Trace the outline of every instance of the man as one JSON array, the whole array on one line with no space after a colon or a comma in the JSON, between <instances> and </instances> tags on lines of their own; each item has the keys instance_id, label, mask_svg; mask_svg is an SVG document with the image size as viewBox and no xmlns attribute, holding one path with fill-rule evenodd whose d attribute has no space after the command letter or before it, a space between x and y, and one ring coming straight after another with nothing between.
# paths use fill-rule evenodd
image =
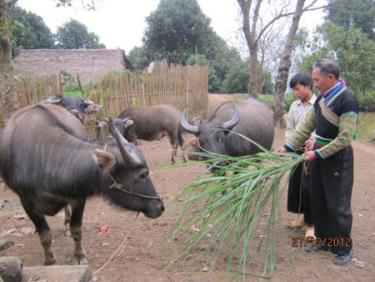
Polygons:
<instances>
[{"instance_id":1,"label":"man","mask_svg":"<svg viewBox=\"0 0 375 282\"><path fill-rule=\"evenodd\" d=\"M337 255L334 261L336 265L342 265L351 261L352 255L352 248L351 229L352 225L351 198L353 182L353 152L350 143L356 127L359 111L357 102L353 96L347 89L344 81L339 79L340 71L337 63L329 59L320 59L313 66L313 78L315 86L321 93L314 105L314 110L309 112L303 122L291 136L287 138L286 143L280 151L296 151L315 129L316 143L313 150L309 150L304 153L305 160L311 161L311 180L310 193L316 237L315 244L305 250L309 252L330 251Z\"/></svg>"},{"instance_id":2,"label":"man","mask_svg":"<svg viewBox=\"0 0 375 282\"><path fill-rule=\"evenodd\" d=\"M290 177L288 191L287 211L299 214L304 213L304 218L302 222L298 220L289 222L288 227L293 229L305 226L305 237L315 239L312 214L309 193L309 175L304 170L302 162L295 170ZM309 111L313 108L316 97L312 92L313 82L312 78L308 74L298 73L293 76L289 83L291 90L292 88L297 100L293 102L289 110L288 115L286 135L286 139L291 136L298 126L304 119ZM303 148L299 148L296 153L303 154Z\"/></svg>"}]
</instances>

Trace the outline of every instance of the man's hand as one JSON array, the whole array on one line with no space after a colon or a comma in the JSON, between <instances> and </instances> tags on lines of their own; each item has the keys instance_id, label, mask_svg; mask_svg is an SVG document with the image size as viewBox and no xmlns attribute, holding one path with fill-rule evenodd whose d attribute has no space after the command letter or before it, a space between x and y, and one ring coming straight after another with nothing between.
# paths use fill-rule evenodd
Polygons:
<instances>
[{"instance_id":1,"label":"man's hand","mask_svg":"<svg viewBox=\"0 0 375 282\"><path fill-rule=\"evenodd\" d=\"M305 152L310 151L312 151L314 147L315 143L315 139L308 139L305 143Z\"/></svg>"},{"instance_id":2,"label":"man's hand","mask_svg":"<svg viewBox=\"0 0 375 282\"><path fill-rule=\"evenodd\" d=\"M314 151L308 151L304 153L304 157L306 161L311 161L317 158L316 157L316 156Z\"/></svg>"},{"instance_id":3,"label":"man's hand","mask_svg":"<svg viewBox=\"0 0 375 282\"><path fill-rule=\"evenodd\" d=\"M282 153L288 152L287 151L284 147L281 147L276 151Z\"/></svg>"}]
</instances>

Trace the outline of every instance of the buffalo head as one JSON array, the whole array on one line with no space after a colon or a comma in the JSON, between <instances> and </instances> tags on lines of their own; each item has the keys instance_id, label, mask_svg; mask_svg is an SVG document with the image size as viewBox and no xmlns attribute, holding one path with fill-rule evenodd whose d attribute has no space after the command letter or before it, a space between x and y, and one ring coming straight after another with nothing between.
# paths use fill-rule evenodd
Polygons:
<instances>
[{"instance_id":1,"label":"buffalo head","mask_svg":"<svg viewBox=\"0 0 375 282\"><path fill-rule=\"evenodd\" d=\"M226 155L227 153L225 148L225 144L224 140L229 132L237 125L240 120L240 113L237 105L234 103L234 113L230 119L223 122L216 120L212 119L202 122L194 122L194 124L190 124L187 120L186 115L187 109L184 110L181 116L181 126L187 131L197 136L198 138L199 146L201 150Z\"/></svg>"},{"instance_id":2,"label":"buffalo head","mask_svg":"<svg viewBox=\"0 0 375 282\"><path fill-rule=\"evenodd\" d=\"M164 212L164 206L163 202L157 193L149 175L149 170L145 159L140 149L133 144L128 142L122 135L114 123L110 118L108 125L111 133L116 140L117 146L109 146L107 150L96 149L94 158L102 168L104 173L108 173L110 182L109 188L105 189L104 194L113 202L120 206L130 210L139 211L143 212L147 217L154 218L158 217Z\"/></svg>"},{"instance_id":3,"label":"buffalo head","mask_svg":"<svg viewBox=\"0 0 375 282\"><path fill-rule=\"evenodd\" d=\"M62 106L73 114L82 121L85 115L94 113L99 111L101 107L101 106L86 98L80 97L74 97L65 96L61 97L51 97L41 102L44 103L53 104Z\"/></svg>"},{"instance_id":4,"label":"buffalo head","mask_svg":"<svg viewBox=\"0 0 375 282\"><path fill-rule=\"evenodd\" d=\"M124 138L131 143L135 143L137 137L136 134L135 130L134 121L128 117L123 119L121 118L113 118L112 121L115 126L119 131ZM108 119L104 118L104 121L98 121L97 126L100 130L100 136L106 138L109 134Z\"/></svg>"}]
</instances>

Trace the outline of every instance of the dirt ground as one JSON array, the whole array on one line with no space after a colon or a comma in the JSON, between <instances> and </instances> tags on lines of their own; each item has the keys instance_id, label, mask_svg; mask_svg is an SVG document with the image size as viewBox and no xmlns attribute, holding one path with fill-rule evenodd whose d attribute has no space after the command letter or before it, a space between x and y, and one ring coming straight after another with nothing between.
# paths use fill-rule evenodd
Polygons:
<instances>
[{"instance_id":1,"label":"dirt ground","mask_svg":"<svg viewBox=\"0 0 375 282\"><path fill-rule=\"evenodd\" d=\"M204 166L178 167L169 168L170 147L166 139L153 142L142 142L141 147L151 169L151 175L158 192L164 199L166 206L166 212L158 219L148 219L141 215L137 218L134 213L121 211L99 198L89 199L85 210L83 226L83 238L94 281L231 281L234 274L224 274L225 262L219 260L214 269L206 269L204 261L200 264L192 261L169 265L171 260L181 247L181 240L175 241L172 245L167 243L167 235L177 220L179 208L172 205L174 196L185 186L207 171ZM353 262L346 266L336 266L332 263L333 255L329 253L308 254L301 248L291 248L292 238L302 236L302 231L291 231L284 224L297 216L286 212L286 192L284 192L281 203L283 212L283 225L280 230L276 269L271 281L375 281L375 213L372 203L375 198L374 180L375 172L375 145L360 141L355 141L353 145L355 154L355 181L352 200L353 220L352 234L354 245L354 259L364 263L363 267ZM25 266L36 266L43 264L43 255L38 236L34 234L34 227L23 211L18 198L13 192L4 189L0 183L0 239L7 239L16 243L0 255L20 256ZM53 235L53 248L59 264L70 264L73 247L72 239L66 236L63 224L63 212L48 218ZM273 148L277 148L283 143L283 131L277 130ZM253 281L259 279L246 275L245 281ZM108 232L104 233L99 232L100 227L107 227ZM106 263L115 251L119 251L107 265ZM213 104L218 102L212 96ZM180 155L177 161L182 161Z\"/></svg>"}]
</instances>

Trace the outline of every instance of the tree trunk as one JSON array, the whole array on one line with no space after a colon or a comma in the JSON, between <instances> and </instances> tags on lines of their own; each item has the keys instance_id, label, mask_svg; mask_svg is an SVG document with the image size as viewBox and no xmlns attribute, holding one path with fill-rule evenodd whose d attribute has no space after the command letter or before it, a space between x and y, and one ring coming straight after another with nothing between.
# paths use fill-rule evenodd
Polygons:
<instances>
[{"instance_id":1,"label":"tree trunk","mask_svg":"<svg viewBox=\"0 0 375 282\"><path fill-rule=\"evenodd\" d=\"M258 72L259 64L257 58L258 54L257 47L253 45L250 49L250 53L249 72L249 87L248 91L249 95L256 98L259 92L259 84L258 77L259 73Z\"/></svg>"},{"instance_id":2,"label":"tree trunk","mask_svg":"<svg viewBox=\"0 0 375 282\"><path fill-rule=\"evenodd\" d=\"M258 93L259 89L258 76L258 71L259 65L257 55L258 57L258 43L256 39L256 24L251 31L250 24L250 12L252 1L250 0L237 0L241 9L243 25L242 29L244 34L249 52L250 57L249 66L249 86L248 92L250 96L256 97Z\"/></svg>"},{"instance_id":3,"label":"tree trunk","mask_svg":"<svg viewBox=\"0 0 375 282\"><path fill-rule=\"evenodd\" d=\"M4 0L0 0L0 98L1 98L0 102L3 106L3 111L5 115L1 118L8 118L12 112L19 108L19 104L16 89L15 81L13 71L11 64L11 45L10 34L11 16L11 12L17 0L8 1Z\"/></svg>"},{"instance_id":4,"label":"tree trunk","mask_svg":"<svg viewBox=\"0 0 375 282\"><path fill-rule=\"evenodd\" d=\"M303 13L303 8L306 0L298 0L296 6L295 14L293 17L291 26L287 37L282 55L280 60L276 82L275 88L275 92L274 113L273 113L275 125L280 127L285 128L283 117L284 109L283 111L284 98L285 92L287 88L287 83L290 65L291 65L291 55L293 48L293 42L295 38L298 28L300 19Z\"/></svg>"}]
</instances>

